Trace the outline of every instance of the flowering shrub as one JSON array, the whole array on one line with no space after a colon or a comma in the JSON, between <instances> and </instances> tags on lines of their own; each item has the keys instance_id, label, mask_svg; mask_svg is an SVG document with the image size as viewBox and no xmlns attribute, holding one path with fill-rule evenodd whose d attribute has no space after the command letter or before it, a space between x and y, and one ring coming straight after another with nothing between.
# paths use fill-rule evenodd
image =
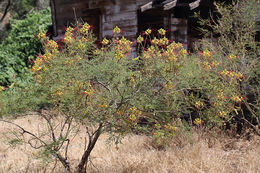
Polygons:
<instances>
[{"instance_id":1,"label":"flowering shrub","mask_svg":"<svg viewBox=\"0 0 260 173\"><path fill-rule=\"evenodd\" d=\"M160 28L158 37L153 37L148 46L147 39L151 39L151 29L147 30L137 38L135 43L120 36L121 29L116 27L113 32L114 36L112 40L103 39L101 48L97 48L94 44L95 41L91 33L91 28L87 23L81 26L67 28L62 45L47 38L43 32L38 35L44 46L44 53L35 60L32 70L35 83L34 92L39 93L39 97L51 106L51 116L42 115L50 127L51 141L45 142L40 138L36 138L41 146L60 161L68 172L70 171L70 163L67 155L73 121L86 127L89 139L88 144L77 167L78 172L83 172L91 152L101 133L106 132L117 142L119 138L130 132L143 132L151 134L158 145L166 145L182 127L182 120L186 119L192 125L199 127L220 127L233 119L242 118L253 127L259 124L259 88L252 82L257 82L250 76L252 68L256 66L257 61L253 61L257 55L256 49L250 49L244 52L227 50L218 45L202 43L202 49L192 54L187 52L180 43L168 40L165 36L166 31ZM56 126L50 119L59 115L65 118L61 132L57 135ZM256 93L252 102L248 97L247 86L251 86ZM142 52L136 52L134 43L138 44L137 51L141 46ZM65 155L60 151L65 148ZM249 112L245 112L244 105ZM94 130L90 131L91 126Z\"/></svg>"}]
</instances>

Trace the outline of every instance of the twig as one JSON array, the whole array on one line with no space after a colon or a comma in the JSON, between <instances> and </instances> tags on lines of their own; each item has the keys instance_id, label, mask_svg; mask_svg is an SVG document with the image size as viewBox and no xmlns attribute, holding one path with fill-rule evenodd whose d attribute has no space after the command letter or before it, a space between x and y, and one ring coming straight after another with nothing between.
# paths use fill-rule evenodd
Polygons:
<instances>
[{"instance_id":1,"label":"twig","mask_svg":"<svg viewBox=\"0 0 260 173\"><path fill-rule=\"evenodd\" d=\"M2 120L2 118L0 121L11 124L17 127L21 130L22 130L22 136L24 134L28 134L38 140L43 144L46 146L47 146L47 143L46 143L34 134L26 130L22 127L17 124L14 123L6 120Z\"/></svg>"}]
</instances>

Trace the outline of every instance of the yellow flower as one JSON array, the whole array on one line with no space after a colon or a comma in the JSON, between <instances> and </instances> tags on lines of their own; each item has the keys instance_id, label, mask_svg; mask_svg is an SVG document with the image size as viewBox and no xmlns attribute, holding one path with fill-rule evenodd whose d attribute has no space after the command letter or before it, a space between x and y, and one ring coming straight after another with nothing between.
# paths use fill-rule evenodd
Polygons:
<instances>
[{"instance_id":1,"label":"yellow flower","mask_svg":"<svg viewBox=\"0 0 260 173\"><path fill-rule=\"evenodd\" d=\"M194 124L198 126L202 124L202 120L199 118L197 118L194 120Z\"/></svg>"},{"instance_id":2,"label":"yellow flower","mask_svg":"<svg viewBox=\"0 0 260 173\"><path fill-rule=\"evenodd\" d=\"M74 29L72 27L68 27L66 31L66 32L71 33Z\"/></svg>"},{"instance_id":3,"label":"yellow flower","mask_svg":"<svg viewBox=\"0 0 260 173\"><path fill-rule=\"evenodd\" d=\"M59 48L58 47L58 45L54 40L50 40L50 42L49 40L47 44L48 46L49 47L55 49Z\"/></svg>"},{"instance_id":4,"label":"yellow flower","mask_svg":"<svg viewBox=\"0 0 260 173\"><path fill-rule=\"evenodd\" d=\"M172 131L174 131L178 128L172 125L168 124L164 126L167 130Z\"/></svg>"},{"instance_id":5,"label":"yellow flower","mask_svg":"<svg viewBox=\"0 0 260 173\"><path fill-rule=\"evenodd\" d=\"M218 114L220 117L224 118L229 114L225 111L220 111Z\"/></svg>"},{"instance_id":6,"label":"yellow flower","mask_svg":"<svg viewBox=\"0 0 260 173\"><path fill-rule=\"evenodd\" d=\"M72 38L71 36L65 36L64 41L64 42L68 44L69 43L71 43L73 39Z\"/></svg>"},{"instance_id":7,"label":"yellow flower","mask_svg":"<svg viewBox=\"0 0 260 173\"><path fill-rule=\"evenodd\" d=\"M125 57L123 53L120 51L116 51L114 57L115 58L118 60L119 60Z\"/></svg>"},{"instance_id":8,"label":"yellow flower","mask_svg":"<svg viewBox=\"0 0 260 173\"><path fill-rule=\"evenodd\" d=\"M52 59L53 57L53 56L50 52L46 51L47 52L43 55L43 59L46 61L48 61Z\"/></svg>"},{"instance_id":9,"label":"yellow flower","mask_svg":"<svg viewBox=\"0 0 260 173\"><path fill-rule=\"evenodd\" d=\"M152 29L147 29L145 32L146 35L150 35L152 31L150 30Z\"/></svg>"},{"instance_id":10,"label":"yellow flower","mask_svg":"<svg viewBox=\"0 0 260 173\"><path fill-rule=\"evenodd\" d=\"M203 63L203 67L208 70L210 70L212 68L210 64L208 63L210 62L204 61Z\"/></svg>"},{"instance_id":11,"label":"yellow flower","mask_svg":"<svg viewBox=\"0 0 260 173\"><path fill-rule=\"evenodd\" d=\"M202 52L202 56L206 58L211 58L212 54L212 52L207 49Z\"/></svg>"},{"instance_id":12,"label":"yellow flower","mask_svg":"<svg viewBox=\"0 0 260 173\"><path fill-rule=\"evenodd\" d=\"M40 32L37 36L38 39L41 39L46 38L46 34L42 32Z\"/></svg>"},{"instance_id":13,"label":"yellow flower","mask_svg":"<svg viewBox=\"0 0 260 173\"><path fill-rule=\"evenodd\" d=\"M63 93L62 91L57 90L54 94L60 97Z\"/></svg>"},{"instance_id":14,"label":"yellow flower","mask_svg":"<svg viewBox=\"0 0 260 173\"><path fill-rule=\"evenodd\" d=\"M130 80L130 83L135 83L135 80L133 76Z\"/></svg>"},{"instance_id":15,"label":"yellow flower","mask_svg":"<svg viewBox=\"0 0 260 173\"><path fill-rule=\"evenodd\" d=\"M154 38L151 42L152 44L157 45L159 44L159 40L156 38Z\"/></svg>"},{"instance_id":16,"label":"yellow flower","mask_svg":"<svg viewBox=\"0 0 260 173\"><path fill-rule=\"evenodd\" d=\"M140 34L139 37L137 39L137 43L141 44L144 40L144 39Z\"/></svg>"},{"instance_id":17,"label":"yellow flower","mask_svg":"<svg viewBox=\"0 0 260 173\"><path fill-rule=\"evenodd\" d=\"M118 35L116 34L120 34L121 30L118 26L116 26L113 31L113 34Z\"/></svg>"},{"instance_id":18,"label":"yellow flower","mask_svg":"<svg viewBox=\"0 0 260 173\"><path fill-rule=\"evenodd\" d=\"M103 108L107 108L109 106L105 104L99 104L98 107Z\"/></svg>"},{"instance_id":19,"label":"yellow flower","mask_svg":"<svg viewBox=\"0 0 260 173\"><path fill-rule=\"evenodd\" d=\"M179 52L180 55L187 55L188 54L186 49L182 48Z\"/></svg>"},{"instance_id":20,"label":"yellow flower","mask_svg":"<svg viewBox=\"0 0 260 173\"><path fill-rule=\"evenodd\" d=\"M169 53L168 56L168 60L170 61L174 61L175 63L178 59L177 56L173 53Z\"/></svg>"},{"instance_id":21,"label":"yellow flower","mask_svg":"<svg viewBox=\"0 0 260 173\"><path fill-rule=\"evenodd\" d=\"M163 38L159 40L159 45L168 45L169 41L166 37Z\"/></svg>"},{"instance_id":22,"label":"yellow flower","mask_svg":"<svg viewBox=\"0 0 260 173\"><path fill-rule=\"evenodd\" d=\"M204 103L200 101L198 101L195 103L195 107L198 109L201 109L204 105Z\"/></svg>"},{"instance_id":23,"label":"yellow flower","mask_svg":"<svg viewBox=\"0 0 260 173\"><path fill-rule=\"evenodd\" d=\"M81 93L89 96L90 96L94 93L93 92L90 88L89 90L86 90Z\"/></svg>"},{"instance_id":24,"label":"yellow flower","mask_svg":"<svg viewBox=\"0 0 260 173\"><path fill-rule=\"evenodd\" d=\"M163 36L167 33L166 32L165 30L161 28L161 29L158 30L158 33Z\"/></svg>"},{"instance_id":25,"label":"yellow flower","mask_svg":"<svg viewBox=\"0 0 260 173\"><path fill-rule=\"evenodd\" d=\"M177 50L179 48L183 48L183 44L181 43L177 43L176 46Z\"/></svg>"},{"instance_id":26,"label":"yellow flower","mask_svg":"<svg viewBox=\"0 0 260 173\"><path fill-rule=\"evenodd\" d=\"M35 72L41 70L41 67L40 67L36 65L35 64L32 68L32 71Z\"/></svg>"},{"instance_id":27,"label":"yellow flower","mask_svg":"<svg viewBox=\"0 0 260 173\"><path fill-rule=\"evenodd\" d=\"M224 76L228 75L229 73L225 68L220 74Z\"/></svg>"},{"instance_id":28,"label":"yellow flower","mask_svg":"<svg viewBox=\"0 0 260 173\"><path fill-rule=\"evenodd\" d=\"M109 43L109 39L108 41L105 37L102 42L103 45L108 45Z\"/></svg>"},{"instance_id":29,"label":"yellow flower","mask_svg":"<svg viewBox=\"0 0 260 173\"><path fill-rule=\"evenodd\" d=\"M85 23L80 30L80 33L84 34L88 34L90 27L91 26L87 23Z\"/></svg>"},{"instance_id":30,"label":"yellow flower","mask_svg":"<svg viewBox=\"0 0 260 173\"><path fill-rule=\"evenodd\" d=\"M2 86L0 86L0 92L5 90L6 89Z\"/></svg>"},{"instance_id":31,"label":"yellow flower","mask_svg":"<svg viewBox=\"0 0 260 173\"><path fill-rule=\"evenodd\" d=\"M135 115L133 114L132 113L129 117L129 120L133 122L135 122L137 119Z\"/></svg>"},{"instance_id":32,"label":"yellow flower","mask_svg":"<svg viewBox=\"0 0 260 173\"><path fill-rule=\"evenodd\" d=\"M231 99L235 102L238 103L242 102L244 99L243 97L235 96L234 95Z\"/></svg>"},{"instance_id":33,"label":"yellow flower","mask_svg":"<svg viewBox=\"0 0 260 173\"><path fill-rule=\"evenodd\" d=\"M227 57L231 60L232 60L237 58L238 57L233 54L232 54Z\"/></svg>"}]
</instances>

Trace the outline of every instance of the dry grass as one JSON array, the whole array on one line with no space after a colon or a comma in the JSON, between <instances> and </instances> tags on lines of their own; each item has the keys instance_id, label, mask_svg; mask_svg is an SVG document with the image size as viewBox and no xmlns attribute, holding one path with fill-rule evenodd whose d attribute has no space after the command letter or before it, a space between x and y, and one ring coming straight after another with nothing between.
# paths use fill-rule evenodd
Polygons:
<instances>
[{"instance_id":1,"label":"dry grass","mask_svg":"<svg viewBox=\"0 0 260 173\"><path fill-rule=\"evenodd\" d=\"M99 172L112 173L116 172L125 173L148 173L152 172L157 173L229 173L256 173L260 172L260 137L254 136L250 141L242 139L237 139L220 136L217 139L212 137L205 137L205 134L194 133L191 139L179 137L173 141L173 145L165 150L158 150L154 148L151 139L145 136L134 135L125 137L117 150L114 145L106 143L107 136L103 135L97 144L91 156L91 164L89 164L89 172L95 173ZM30 146L24 144L13 148L7 145L7 139L11 134L7 132L14 128L5 123L0 122L0 172L6 173L13 172L17 173L30 172L63 172L62 166L58 163L53 171L54 164L45 165L39 160L35 159L37 151L31 150ZM46 127L41 119L34 115L31 115L24 118L20 118L14 121L20 124L27 129L37 132ZM70 148L70 158L71 162L76 164L82 153L82 149L84 145L84 133L77 136L73 141Z\"/></svg>"}]
</instances>

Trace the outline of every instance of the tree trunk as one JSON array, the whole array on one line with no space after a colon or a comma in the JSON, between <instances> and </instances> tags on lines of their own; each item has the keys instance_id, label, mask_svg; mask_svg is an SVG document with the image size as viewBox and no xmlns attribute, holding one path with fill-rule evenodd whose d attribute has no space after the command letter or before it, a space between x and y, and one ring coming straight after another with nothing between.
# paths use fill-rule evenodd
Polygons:
<instances>
[{"instance_id":1,"label":"tree trunk","mask_svg":"<svg viewBox=\"0 0 260 173\"><path fill-rule=\"evenodd\" d=\"M103 124L101 123L96 131L94 135L94 137L90 136L89 139L87 150L85 151L82 157L77 169L77 173L84 173L87 171L83 168L85 168L89 157L91 152L93 149L100 135L101 135L102 127Z\"/></svg>"}]
</instances>

